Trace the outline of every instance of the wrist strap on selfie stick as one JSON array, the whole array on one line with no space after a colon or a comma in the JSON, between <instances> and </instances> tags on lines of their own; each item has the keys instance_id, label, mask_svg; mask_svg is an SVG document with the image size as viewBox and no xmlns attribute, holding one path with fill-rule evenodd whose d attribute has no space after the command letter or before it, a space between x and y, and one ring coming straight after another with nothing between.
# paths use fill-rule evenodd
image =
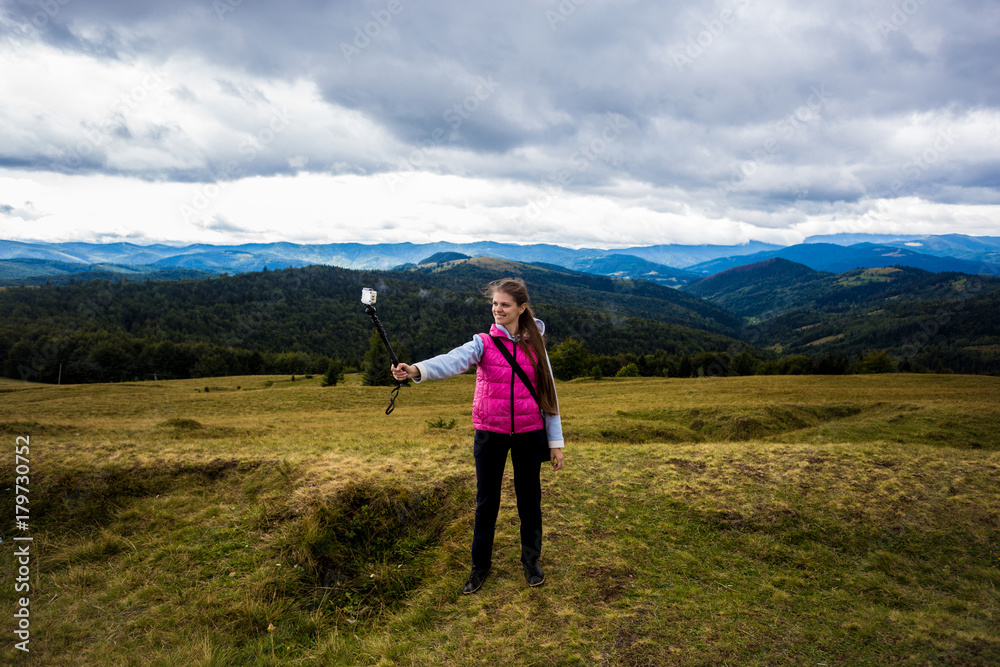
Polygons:
<instances>
[{"instance_id":1,"label":"wrist strap on selfie stick","mask_svg":"<svg viewBox=\"0 0 1000 667\"><path fill-rule=\"evenodd\" d=\"M368 304L365 311L370 317L375 325L376 329L388 352L394 366L396 366L400 363L398 358L392 348L384 328L377 316L374 305ZM397 386L390 392L390 402L384 414L388 415L394 411L394 403L401 387L408 383L408 379L401 382L397 381Z\"/></svg>"}]
</instances>

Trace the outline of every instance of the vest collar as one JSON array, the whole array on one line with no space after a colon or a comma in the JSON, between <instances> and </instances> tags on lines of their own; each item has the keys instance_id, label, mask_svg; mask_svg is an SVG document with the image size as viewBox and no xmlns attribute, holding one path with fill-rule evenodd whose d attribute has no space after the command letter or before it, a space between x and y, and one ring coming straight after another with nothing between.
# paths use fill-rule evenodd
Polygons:
<instances>
[{"instance_id":1,"label":"vest collar","mask_svg":"<svg viewBox=\"0 0 1000 667\"><path fill-rule=\"evenodd\" d=\"M514 337L507 331L505 327L499 326L495 323L493 323L490 330L490 336L496 336L505 338L509 340L514 340Z\"/></svg>"},{"instance_id":2,"label":"vest collar","mask_svg":"<svg viewBox=\"0 0 1000 667\"><path fill-rule=\"evenodd\" d=\"M490 334L492 336L498 336L506 338L509 340L514 340L514 337L504 327L498 326L495 322L491 325ZM534 318L540 333L544 335L545 331L545 325L543 321L537 318Z\"/></svg>"}]
</instances>

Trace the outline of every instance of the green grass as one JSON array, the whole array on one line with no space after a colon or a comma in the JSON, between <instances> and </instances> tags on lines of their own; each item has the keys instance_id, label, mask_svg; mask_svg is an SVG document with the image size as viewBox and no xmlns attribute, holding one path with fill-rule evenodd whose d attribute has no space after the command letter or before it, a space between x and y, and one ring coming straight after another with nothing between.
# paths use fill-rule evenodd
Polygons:
<instances>
[{"instance_id":1,"label":"green grass","mask_svg":"<svg viewBox=\"0 0 1000 667\"><path fill-rule=\"evenodd\" d=\"M320 388L320 378L240 377L202 380L57 387L3 382L0 433L13 449L16 436L31 436L32 653L25 657L8 642L0 648L3 664L184 665L885 665L986 665L1000 663L1000 434L1000 379L953 375L883 375L879 376L580 380L558 384L567 439L567 467L557 474L543 466L544 587L529 590L519 569L518 523L510 479L506 481L491 576L477 595L463 596L474 507L470 376L404 389L391 416L383 415L389 389L361 387L355 375L336 387ZM3 530L0 571L15 572L11 528ZM14 591L7 585L0 592L5 609L14 609ZM13 483L14 467L5 462L0 477ZM14 491L0 484L11 508Z\"/></svg>"}]
</instances>

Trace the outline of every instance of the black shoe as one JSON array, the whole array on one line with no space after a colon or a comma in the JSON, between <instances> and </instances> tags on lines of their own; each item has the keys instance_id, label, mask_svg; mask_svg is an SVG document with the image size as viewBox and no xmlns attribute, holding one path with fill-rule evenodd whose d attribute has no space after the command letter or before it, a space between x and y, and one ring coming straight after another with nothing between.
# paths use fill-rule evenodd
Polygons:
<instances>
[{"instance_id":1,"label":"black shoe","mask_svg":"<svg viewBox=\"0 0 1000 667\"><path fill-rule=\"evenodd\" d=\"M491 565L483 570L479 570L473 568L463 589L463 594L470 594L476 592L481 588L486 577L491 572Z\"/></svg>"},{"instance_id":2,"label":"black shoe","mask_svg":"<svg viewBox=\"0 0 1000 667\"><path fill-rule=\"evenodd\" d=\"M529 562L522 561L525 577L527 582L530 587L534 587L542 585L544 582L544 575L539 565L537 559Z\"/></svg>"}]
</instances>

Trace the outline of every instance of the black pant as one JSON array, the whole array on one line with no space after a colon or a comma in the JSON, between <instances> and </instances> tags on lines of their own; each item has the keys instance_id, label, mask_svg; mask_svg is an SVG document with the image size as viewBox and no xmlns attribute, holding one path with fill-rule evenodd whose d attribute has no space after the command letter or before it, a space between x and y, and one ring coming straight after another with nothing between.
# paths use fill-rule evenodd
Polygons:
<instances>
[{"instance_id":1,"label":"black pant","mask_svg":"<svg viewBox=\"0 0 1000 667\"><path fill-rule=\"evenodd\" d=\"M508 451L510 451L514 474L514 483L520 526L522 561L533 562L541 554L542 532L540 469L542 452L547 453L547 440L544 430L512 435L476 430L474 442L474 455L476 464L477 486L475 525L472 546L472 563L474 568L483 570L491 566L495 529L500 503L501 487Z\"/></svg>"}]
</instances>

